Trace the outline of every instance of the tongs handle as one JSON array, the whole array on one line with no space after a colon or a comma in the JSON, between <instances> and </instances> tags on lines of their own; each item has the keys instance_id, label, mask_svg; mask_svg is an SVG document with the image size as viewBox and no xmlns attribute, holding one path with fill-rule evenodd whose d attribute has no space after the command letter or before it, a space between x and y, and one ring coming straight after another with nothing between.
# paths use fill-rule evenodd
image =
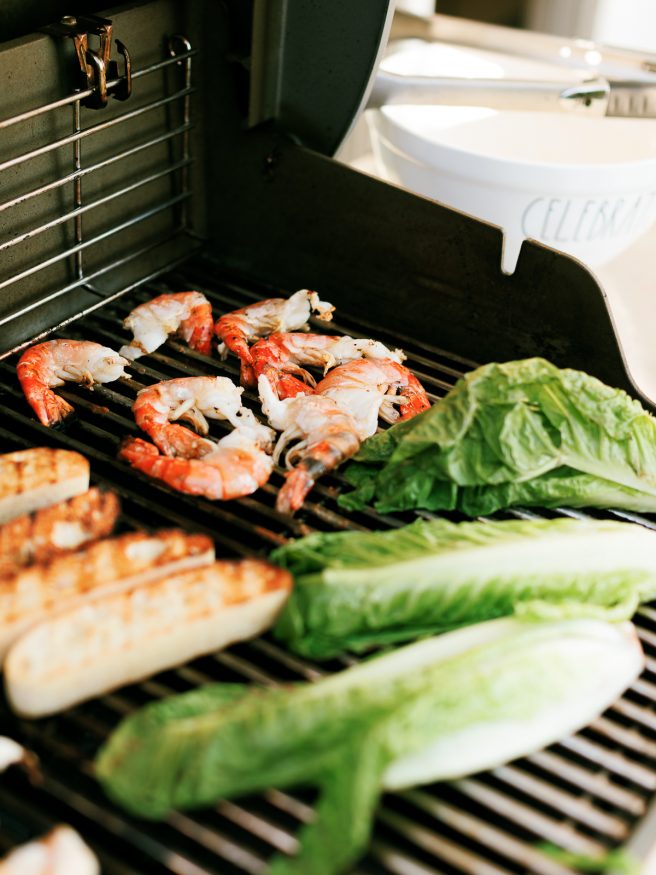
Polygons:
<instances>
[{"instance_id":1,"label":"tongs handle","mask_svg":"<svg viewBox=\"0 0 656 875\"><path fill-rule=\"evenodd\" d=\"M569 84L563 82L496 79L477 79L402 75L379 69L366 108L377 108L390 104L482 106L502 110L527 111L575 111L589 115L602 116L606 114L610 93L610 84L601 77Z\"/></svg>"}]
</instances>

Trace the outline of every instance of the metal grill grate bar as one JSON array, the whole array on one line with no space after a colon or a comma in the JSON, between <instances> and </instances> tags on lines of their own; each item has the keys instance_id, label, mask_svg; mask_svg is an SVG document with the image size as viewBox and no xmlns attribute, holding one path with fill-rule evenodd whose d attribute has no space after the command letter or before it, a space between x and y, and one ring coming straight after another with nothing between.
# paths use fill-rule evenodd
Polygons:
<instances>
[{"instance_id":1,"label":"metal grill grate bar","mask_svg":"<svg viewBox=\"0 0 656 875\"><path fill-rule=\"evenodd\" d=\"M119 224L114 225L96 236L61 251L51 258L40 261L31 267L0 282L0 290L22 280L89 248L105 241L111 237L129 229L156 216L192 196L190 192L182 192L149 209L142 212ZM5 324L18 316L28 312L27 307L0 320L0 324ZM88 283L90 277L85 278L80 277L77 285L73 285L73 289L78 285ZM102 268L102 274L117 266L115 261L110 268ZM73 218L79 215L83 210L79 209L72 212ZM44 301L39 301L34 306L40 306ZM101 271L96 272L97 276Z\"/></svg>"},{"instance_id":2,"label":"metal grill grate bar","mask_svg":"<svg viewBox=\"0 0 656 875\"><path fill-rule=\"evenodd\" d=\"M29 200L81 179L127 158L132 158L147 149L170 141L179 136L189 132L192 128L192 124L183 124L174 129L159 136L150 139L118 154L89 166L78 169L71 173L0 204L0 212L22 204Z\"/></svg>"},{"instance_id":3,"label":"metal grill grate bar","mask_svg":"<svg viewBox=\"0 0 656 875\"><path fill-rule=\"evenodd\" d=\"M161 179L191 164L191 160L187 159L178 162L156 173L144 177L133 183L94 201L81 206L50 221L25 232L0 244L0 252L10 248L68 221L74 220L81 215L105 205L120 197L135 191L145 186ZM73 252L98 242L97 238L89 241L85 244L65 252L49 263L52 263L68 256ZM12 283L23 277L20 275L12 278ZM37 269L48 266L48 263L41 263ZM115 231L120 231L125 229L119 226ZM79 178L79 172L73 176Z\"/></svg>"},{"instance_id":4,"label":"metal grill grate bar","mask_svg":"<svg viewBox=\"0 0 656 875\"><path fill-rule=\"evenodd\" d=\"M194 88L184 88L171 95L157 100L138 108L106 121L101 122L28 152L24 152L12 158L0 163L0 172L10 169L61 148L68 146L92 136L138 118L151 111L168 106L177 100L184 98L194 93Z\"/></svg>"},{"instance_id":5,"label":"metal grill grate bar","mask_svg":"<svg viewBox=\"0 0 656 875\"><path fill-rule=\"evenodd\" d=\"M63 108L84 100L94 94L93 89L88 88L62 98L5 119L0 121L0 130L31 120L45 113ZM168 58L138 70L133 71L132 76L133 81L181 62L189 60L197 54L197 50L191 49L178 53L174 57ZM120 80L108 80L107 85L108 91L112 91Z\"/></svg>"}]
</instances>

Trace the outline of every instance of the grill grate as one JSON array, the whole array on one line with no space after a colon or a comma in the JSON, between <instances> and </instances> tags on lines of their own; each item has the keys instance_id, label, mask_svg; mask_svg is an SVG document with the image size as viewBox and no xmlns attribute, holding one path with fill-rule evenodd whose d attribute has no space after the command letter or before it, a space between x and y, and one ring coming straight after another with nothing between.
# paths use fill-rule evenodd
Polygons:
<instances>
[{"instance_id":1,"label":"grill grate","mask_svg":"<svg viewBox=\"0 0 656 875\"><path fill-rule=\"evenodd\" d=\"M634 841L652 826L648 811L656 786L656 610L645 607L636 619L648 659L646 671L621 701L584 731L545 751L493 771L458 781L383 797L370 850L352 875L506 875L512 873L560 875L574 871L553 860L539 845L546 841L575 853L596 855ZM347 655L320 666L290 655L266 637L233 647L39 722L19 721L1 704L2 730L24 742L42 758L44 781L32 787L21 774L9 774L0 784L0 849L5 849L63 820L77 827L99 853L106 875L210 875L260 875L273 852L294 853L297 828L313 816L312 795L274 791L190 814L173 814L164 825L135 820L108 803L93 779L89 765L98 746L122 716L150 700L212 681L249 681L266 684L299 679L313 680L354 662ZM274 510L275 493L283 479L280 470L255 496L223 504L182 495L135 472L115 458L120 438L137 431L129 409L138 389L157 380L186 375L223 373L237 379L237 359L206 358L173 341L132 365L130 377L91 392L75 385L62 392L74 405L79 416L62 431L47 430L34 420L15 379L14 358L0 361L0 451L46 443L80 450L92 460L93 479L118 491L124 503L124 528L178 525L212 535L220 555L263 555L287 538L315 531L398 526L413 519L415 514L381 515L369 510L345 517L335 502L343 482L338 472L315 488L302 512L292 522ZM126 340L120 320L137 304L163 291L198 287L211 301L219 314L275 292L221 276L216 264L196 259L162 280L151 281L66 327L65 334L117 347ZM435 398L441 396L472 363L340 312L329 328L405 346L409 363ZM596 512L595 516L612 516L654 527L654 521L633 514ZM224 434L221 423L210 423L216 438ZM506 516L538 516L533 512L516 510ZM256 409L256 396L245 392L245 400Z\"/></svg>"}]
</instances>

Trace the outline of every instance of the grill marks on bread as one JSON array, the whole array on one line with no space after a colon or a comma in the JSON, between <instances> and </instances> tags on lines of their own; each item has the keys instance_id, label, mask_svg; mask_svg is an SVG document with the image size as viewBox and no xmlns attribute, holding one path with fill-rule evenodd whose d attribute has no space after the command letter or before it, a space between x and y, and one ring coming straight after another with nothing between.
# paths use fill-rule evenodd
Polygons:
<instances>
[{"instance_id":1,"label":"grill marks on bread","mask_svg":"<svg viewBox=\"0 0 656 875\"><path fill-rule=\"evenodd\" d=\"M50 507L40 509L30 514L23 515L0 526L0 578L17 573L22 567L38 563L48 563L58 556L77 550L85 544L110 535L117 521L120 511L120 501L114 493L101 491L94 487L86 492Z\"/></svg>"},{"instance_id":2,"label":"grill marks on bread","mask_svg":"<svg viewBox=\"0 0 656 875\"><path fill-rule=\"evenodd\" d=\"M0 523L51 505L87 491L89 486L89 461L78 452L41 447L4 454L0 458Z\"/></svg>"},{"instance_id":3,"label":"grill marks on bread","mask_svg":"<svg viewBox=\"0 0 656 875\"><path fill-rule=\"evenodd\" d=\"M203 535L187 534L180 530L165 530L152 535L142 532L135 532L97 542L75 553L58 557L46 565L39 565L24 569L12 576L0 579L0 659L5 655L8 648L24 631L47 614L60 611L81 600L87 601L104 593L145 584L165 575L173 574L211 562L215 558L212 540Z\"/></svg>"},{"instance_id":4,"label":"grill marks on bread","mask_svg":"<svg viewBox=\"0 0 656 875\"><path fill-rule=\"evenodd\" d=\"M10 702L17 713L31 717L43 716L205 654L211 653L232 643L257 636L273 623L291 591L292 581L290 573L261 560L219 561L205 567L167 577L150 584L104 595L96 600L81 602L65 612L47 618L30 629L10 650L5 665L5 685Z\"/></svg>"}]
</instances>

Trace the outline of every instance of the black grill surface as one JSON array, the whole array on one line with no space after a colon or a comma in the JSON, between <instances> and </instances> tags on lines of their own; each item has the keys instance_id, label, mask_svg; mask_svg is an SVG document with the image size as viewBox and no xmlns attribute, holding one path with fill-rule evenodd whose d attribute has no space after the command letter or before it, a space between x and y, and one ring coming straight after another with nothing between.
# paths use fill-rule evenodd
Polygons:
<instances>
[{"instance_id":1,"label":"black grill surface","mask_svg":"<svg viewBox=\"0 0 656 875\"><path fill-rule=\"evenodd\" d=\"M561 875L573 871L544 850L544 842L580 854L596 856L640 838L656 786L656 610L646 607L635 620L648 658L646 672L618 703L587 729L547 750L490 772L447 784L438 784L383 797L369 853L353 871L353 875L506 874ZM99 854L106 875L259 875L274 852L293 853L299 826L313 817L312 795L272 790L261 796L228 802L193 813L175 814L162 824L133 819L108 802L92 777L91 764L95 751L121 717L149 701L211 681L248 681L264 684L303 679L312 680L353 663L348 655L320 666L291 655L265 637L191 663L41 721L20 721L0 702L1 731L24 743L41 757L43 780L34 784L14 768L0 780L0 848L2 852L62 821L75 826ZM115 458L120 439L138 432L129 411L137 390L156 381L180 376L224 374L238 381L238 360L203 356L174 341L130 366L130 377L92 391L71 384L61 393L76 407L77 417L62 430L45 429L35 420L15 377L15 358L0 361L0 452L41 444L79 450L91 460L93 482L117 490L123 502L123 529L179 526L213 536L219 556L266 555L272 547L312 531L398 527L416 517L411 513L383 516L370 510L345 516L335 502L343 481L338 473L321 481L293 522L274 511L275 496L283 478L279 470L255 496L223 503L182 495L134 471ZM63 336L96 341L118 350L128 337L120 322L134 306L164 291L201 290L213 303L215 316L279 292L223 276L218 265L199 259L68 326ZM315 323L312 330L372 337L406 350L408 362L434 399L443 395L474 363L375 326L375 310L365 319L338 311L332 324ZM613 511L594 516L629 519L654 529L655 520ZM509 516L529 518L539 514L515 509ZM545 515L586 516L566 509ZM210 424L215 438L224 434L220 423ZM257 411L256 395L246 394L246 401Z\"/></svg>"}]
</instances>

